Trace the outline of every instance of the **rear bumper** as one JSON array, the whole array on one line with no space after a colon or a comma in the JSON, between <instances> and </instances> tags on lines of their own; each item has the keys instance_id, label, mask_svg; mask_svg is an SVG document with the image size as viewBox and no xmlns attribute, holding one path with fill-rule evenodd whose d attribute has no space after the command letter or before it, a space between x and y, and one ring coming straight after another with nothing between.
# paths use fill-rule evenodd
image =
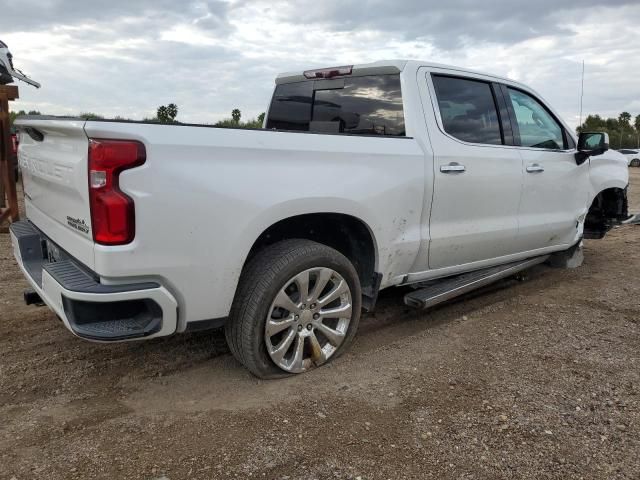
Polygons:
<instances>
[{"instance_id":1,"label":"rear bumper","mask_svg":"<svg viewBox=\"0 0 640 480\"><path fill-rule=\"evenodd\" d=\"M10 228L15 258L28 281L41 298L62 320L67 328L76 335L90 340L108 342L151 338L169 335L176 331L177 321L177 302L168 290L157 282L143 282L108 284L101 283L98 275L61 250L57 254L56 261L50 261L50 254L47 250L48 238L29 221L13 223Z\"/></svg>"}]
</instances>

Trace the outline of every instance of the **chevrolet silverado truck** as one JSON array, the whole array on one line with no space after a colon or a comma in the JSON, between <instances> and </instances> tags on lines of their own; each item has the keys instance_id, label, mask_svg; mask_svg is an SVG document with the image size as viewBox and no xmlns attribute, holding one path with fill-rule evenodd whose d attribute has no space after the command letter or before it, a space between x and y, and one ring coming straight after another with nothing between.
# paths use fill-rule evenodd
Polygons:
<instances>
[{"instance_id":1,"label":"chevrolet silverado truck","mask_svg":"<svg viewBox=\"0 0 640 480\"><path fill-rule=\"evenodd\" d=\"M19 161L24 180L26 219L10 226L15 256L32 289L24 293L27 303L46 303L73 334L88 340L106 342L148 339L210 328L223 328L231 353L256 376L267 378L304 372L338 357L354 338L362 310L373 310L380 289L411 284L404 302L421 309L543 261L576 259L583 238L602 238L609 229L628 218L626 194L629 175L624 157L608 149L607 134L584 132L578 138L536 91L516 81L454 67L416 61L387 61L278 75L263 130L224 129L200 125L26 117L16 122L19 133Z\"/></svg>"}]
</instances>

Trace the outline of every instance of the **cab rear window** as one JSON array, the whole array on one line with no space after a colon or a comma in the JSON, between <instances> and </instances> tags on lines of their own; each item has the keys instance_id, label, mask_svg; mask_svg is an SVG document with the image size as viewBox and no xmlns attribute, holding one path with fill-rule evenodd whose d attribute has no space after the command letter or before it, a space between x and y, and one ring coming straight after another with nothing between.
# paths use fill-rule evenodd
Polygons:
<instances>
[{"instance_id":1,"label":"cab rear window","mask_svg":"<svg viewBox=\"0 0 640 480\"><path fill-rule=\"evenodd\" d=\"M406 136L399 74L382 75L313 80L277 85L269 111L267 122L267 129L289 130L322 133L336 133L389 136Z\"/></svg>"}]
</instances>

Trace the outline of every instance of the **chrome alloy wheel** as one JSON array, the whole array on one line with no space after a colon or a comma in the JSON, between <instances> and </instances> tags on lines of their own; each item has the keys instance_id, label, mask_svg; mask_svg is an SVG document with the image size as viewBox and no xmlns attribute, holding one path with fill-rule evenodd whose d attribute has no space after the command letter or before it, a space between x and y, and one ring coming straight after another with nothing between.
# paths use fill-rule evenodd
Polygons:
<instances>
[{"instance_id":1,"label":"chrome alloy wheel","mask_svg":"<svg viewBox=\"0 0 640 480\"><path fill-rule=\"evenodd\" d=\"M318 267L306 270L289 279L277 294L270 307L265 325L265 341L267 352L275 364L281 369L291 373L301 373L314 366L318 366L329 360L345 339L352 316L352 300L351 291L345 279L337 272L329 268Z\"/></svg>"}]
</instances>

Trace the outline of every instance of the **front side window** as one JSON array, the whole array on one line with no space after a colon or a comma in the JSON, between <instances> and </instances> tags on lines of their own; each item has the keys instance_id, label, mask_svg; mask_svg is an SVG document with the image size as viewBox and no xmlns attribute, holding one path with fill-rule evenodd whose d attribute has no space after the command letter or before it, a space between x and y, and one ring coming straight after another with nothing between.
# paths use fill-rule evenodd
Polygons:
<instances>
[{"instance_id":1,"label":"front side window","mask_svg":"<svg viewBox=\"0 0 640 480\"><path fill-rule=\"evenodd\" d=\"M324 133L342 133L368 135L406 136L400 80L399 75L372 75L359 77L348 77L331 80L313 80L279 85L276 89L269 112L267 129L295 130Z\"/></svg>"},{"instance_id":2,"label":"front side window","mask_svg":"<svg viewBox=\"0 0 640 480\"><path fill-rule=\"evenodd\" d=\"M499 145L503 143L497 110L492 90L490 84L482 81L453 77L434 75L433 80L444 130L454 137L467 142Z\"/></svg>"},{"instance_id":3,"label":"front side window","mask_svg":"<svg viewBox=\"0 0 640 480\"><path fill-rule=\"evenodd\" d=\"M534 148L555 149L564 149L564 139L562 127L546 109L535 99L529 95L519 90L508 88L510 100L514 110L519 133L521 146Z\"/></svg>"}]
</instances>

